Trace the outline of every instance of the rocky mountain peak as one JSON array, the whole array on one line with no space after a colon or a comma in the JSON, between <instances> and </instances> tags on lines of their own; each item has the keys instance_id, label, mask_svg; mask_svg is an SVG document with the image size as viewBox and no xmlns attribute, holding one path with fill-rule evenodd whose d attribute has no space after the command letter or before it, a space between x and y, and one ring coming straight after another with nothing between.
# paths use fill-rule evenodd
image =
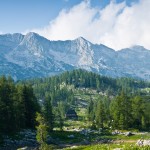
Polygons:
<instances>
[{"instance_id":1,"label":"rocky mountain peak","mask_svg":"<svg viewBox=\"0 0 150 150\"><path fill-rule=\"evenodd\" d=\"M25 36L19 33L15 33L13 34L6 34L0 35L0 43L1 45L5 45L5 43L9 43L9 45L12 41L12 44L17 43L19 44L23 39L24 37Z\"/></svg>"},{"instance_id":2,"label":"rocky mountain peak","mask_svg":"<svg viewBox=\"0 0 150 150\"><path fill-rule=\"evenodd\" d=\"M150 60L149 62L150 55L150 51L146 50L143 46L136 46L118 51L116 51L104 45L93 44L87 40L82 37L80 37L74 40L62 41L51 41L33 32L31 32L24 35L18 33L14 34L0 35L0 74L2 73L7 75L9 74L16 78L20 79L34 77L40 77L57 74L71 69L81 68L84 69L99 73L100 74L113 77L123 77L121 76L130 77L137 77L142 79L146 79L150 80Z\"/></svg>"},{"instance_id":3,"label":"rocky mountain peak","mask_svg":"<svg viewBox=\"0 0 150 150\"><path fill-rule=\"evenodd\" d=\"M30 32L28 33L24 36L24 41L31 41L32 42L37 41L37 39L41 36L33 32Z\"/></svg>"},{"instance_id":4,"label":"rocky mountain peak","mask_svg":"<svg viewBox=\"0 0 150 150\"><path fill-rule=\"evenodd\" d=\"M91 44L89 41L82 37L79 37L77 38L73 41L77 42L77 43L82 45L87 44Z\"/></svg>"}]
</instances>

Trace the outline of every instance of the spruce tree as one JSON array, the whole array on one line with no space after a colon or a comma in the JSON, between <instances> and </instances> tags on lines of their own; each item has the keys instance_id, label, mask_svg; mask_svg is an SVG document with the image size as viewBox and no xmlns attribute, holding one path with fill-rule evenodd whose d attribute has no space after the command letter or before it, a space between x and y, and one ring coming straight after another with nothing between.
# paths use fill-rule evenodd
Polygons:
<instances>
[{"instance_id":1,"label":"spruce tree","mask_svg":"<svg viewBox=\"0 0 150 150\"><path fill-rule=\"evenodd\" d=\"M53 130L54 122L54 116L52 112L52 106L50 97L47 96L45 99L44 103L43 112L46 123L50 132L51 131Z\"/></svg>"},{"instance_id":2,"label":"spruce tree","mask_svg":"<svg viewBox=\"0 0 150 150\"><path fill-rule=\"evenodd\" d=\"M104 127L105 115L105 110L104 105L102 101L103 100L99 100L98 105L97 103L97 108L95 113L96 119L96 123L99 128L103 128Z\"/></svg>"},{"instance_id":3,"label":"spruce tree","mask_svg":"<svg viewBox=\"0 0 150 150\"><path fill-rule=\"evenodd\" d=\"M93 100L90 100L90 101L87 108L87 117L89 121L94 121L94 104Z\"/></svg>"},{"instance_id":4,"label":"spruce tree","mask_svg":"<svg viewBox=\"0 0 150 150\"><path fill-rule=\"evenodd\" d=\"M144 113L145 109L145 105L144 100L139 96L137 96L133 98L132 101L132 111L133 121L134 127L139 129L144 127L145 125L145 111Z\"/></svg>"},{"instance_id":5,"label":"spruce tree","mask_svg":"<svg viewBox=\"0 0 150 150\"><path fill-rule=\"evenodd\" d=\"M37 133L36 138L37 140L40 145L40 149L43 150L44 148L44 146L45 148L47 144L46 144L48 133L48 127L44 118L40 113L37 113L36 122L37 120L38 126L35 128L37 129Z\"/></svg>"},{"instance_id":6,"label":"spruce tree","mask_svg":"<svg viewBox=\"0 0 150 150\"><path fill-rule=\"evenodd\" d=\"M131 105L130 98L126 96L126 95L123 91L120 95L115 98L116 99L112 101L110 109L111 116L113 120L113 125L115 128L124 129L128 129L131 125L132 118L131 113Z\"/></svg>"}]
</instances>

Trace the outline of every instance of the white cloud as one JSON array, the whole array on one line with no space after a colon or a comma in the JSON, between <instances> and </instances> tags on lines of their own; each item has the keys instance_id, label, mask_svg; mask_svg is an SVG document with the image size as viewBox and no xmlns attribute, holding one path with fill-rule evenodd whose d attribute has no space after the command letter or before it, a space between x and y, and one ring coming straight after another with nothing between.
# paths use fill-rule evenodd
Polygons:
<instances>
[{"instance_id":1,"label":"white cloud","mask_svg":"<svg viewBox=\"0 0 150 150\"><path fill-rule=\"evenodd\" d=\"M130 7L126 6L125 2L117 4L113 1L108 5L104 8L100 10L97 8L91 7L89 0L86 0L68 10L62 10L59 15L46 26L44 28L32 30L51 40L61 40L74 39L80 36L82 36L90 41L94 43L101 43L118 50L119 49L129 47L133 45L142 45L149 49L150 49L150 0L140 0L140 2L134 4Z\"/></svg>"}]
</instances>

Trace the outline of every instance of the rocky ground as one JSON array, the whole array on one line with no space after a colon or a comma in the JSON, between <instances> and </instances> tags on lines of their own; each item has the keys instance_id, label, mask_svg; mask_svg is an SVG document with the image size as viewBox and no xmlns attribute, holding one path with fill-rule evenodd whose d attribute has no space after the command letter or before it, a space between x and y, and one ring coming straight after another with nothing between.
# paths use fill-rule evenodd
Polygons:
<instances>
[{"instance_id":1,"label":"rocky ground","mask_svg":"<svg viewBox=\"0 0 150 150\"><path fill-rule=\"evenodd\" d=\"M33 148L38 147L38 144L36 140L36 132L32 130L24 130L20 132L19 132L15 137L11 136L10 137L6 136L3 137L4 139L3 143L4 142L3 146L0 147L0 150L14 150L24 147L24 149L27 149L27 147L31 149L35 149Z\"/></svg>"},{"instance_id":2,"label":"rocky ground","mask_svg":"<svg viewBox=\"0 0 150 150\"><path fill-rule=\"evenodd\" d=\"M103 139L99 138L94 140L95 141L91 141L85 138L85 139L84 138L79 142L72 143L67 141L61 141L61 139L58 140L51 137L49 137L48 140L48 144L55 144L60 149L64 148L69 147L69 148L76 147L83 145L88 145L95 144L93 145L100 144L119 144L130 143L136 145L140 147L146 146L150 146L150 139L133 139L135 138L125 139ZM37 150L39 145L38 144L36 140L36 132L33 130L23 130L13 137L4 136L4 142L3 146L0 147L0 150L18 150L16 149L23 150ZM144 135L148 133L144 132L146 133L142 132L143 133L137 132L129 132L131 131L125 132L121 132L116 130L112 132L112 136L121 135L122 135L125 137L131 137L137 134L138 135ZM71 134L73 135L68 135L68 138L73 139L77 138L76 135ZM86 136L84 137L87 137L88 132L82 132L79 134L86 134Z\"/></svg>"}]
</instances>

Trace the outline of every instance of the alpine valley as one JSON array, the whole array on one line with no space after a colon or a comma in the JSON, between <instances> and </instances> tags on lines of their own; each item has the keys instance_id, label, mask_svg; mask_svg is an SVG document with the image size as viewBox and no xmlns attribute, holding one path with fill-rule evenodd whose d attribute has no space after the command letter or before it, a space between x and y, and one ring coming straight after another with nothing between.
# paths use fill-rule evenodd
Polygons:
<instances>
[{"instance_id":1,"label":"alpine valley","mask_svg":"<svg viewBox=\"0 0 150 150\"><path fill-rule=\"evenodd\" d=\"M22 79L27 79L37 77L44 77L53 75L58 74L62 72L80 68L90 71L95 72L102 75L113 77L132 77L146 80L150 80L150 51L141 46L135 46L117 51L114 50L104 45L93 44L85 39L81 37L74 40L60 41L51 41L35 33L31 32L24 35L18 33L14 34L8 34L0 35L0 75L11 75L15 80Z\"/></svg>"}]
</instances>

